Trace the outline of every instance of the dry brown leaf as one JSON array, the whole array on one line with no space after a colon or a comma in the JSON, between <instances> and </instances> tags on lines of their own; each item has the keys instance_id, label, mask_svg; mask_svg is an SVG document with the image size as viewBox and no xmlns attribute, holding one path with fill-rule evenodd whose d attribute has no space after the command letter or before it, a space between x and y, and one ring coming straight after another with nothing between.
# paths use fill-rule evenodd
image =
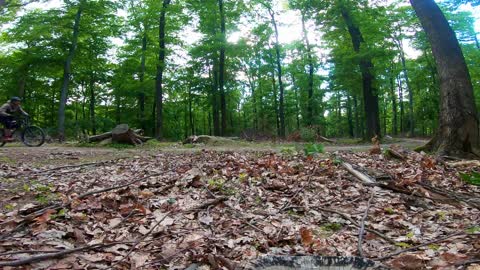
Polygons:
<instances>
[{"instance_id":1,"label":"dry brown leaf","mask_svg":"<svg viewBox=\"0 0 480 270\"><path fill-rule=\"evenodd\" d=\"M50 219L51 221L51 216L57 212L56 210L52 209L47 209L44 214L43 214L40 216L35 218L36 223L40 225L41 224L47 223Z\"/></svg>"},{"instance_id":2,"label":"dry brown leaf","mask_svg":"<svg viewBox=\"0 0 480 270\"><path fill-rule=\"evenodd\" d=\"M300 230L300 232L302 243L305 246L311 246L313 242L313 235L311 230L307 228L303 227Z\"/></svg>"},{"instance_id":3,"label":"dry brown leaf","mask_svg":"<svg viewBox=\"0 0 480 270\"><path fill-rule=\"evenodd\" d=\"M389 264L395 269L408 270L413 270L424 269L425 267L424 259L421 256L413 254L404 254L396 257L395 259L391 260Z\"/></svg>"}]
</instances>

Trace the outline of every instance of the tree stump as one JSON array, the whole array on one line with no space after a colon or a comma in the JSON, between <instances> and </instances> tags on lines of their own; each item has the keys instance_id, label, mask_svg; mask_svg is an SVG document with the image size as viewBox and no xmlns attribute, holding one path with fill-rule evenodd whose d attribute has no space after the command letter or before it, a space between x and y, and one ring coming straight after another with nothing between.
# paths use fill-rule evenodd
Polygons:
<instances>
[{"instance_id":1,"label":"tree stump","mask_svg":"<svg viewBox=\"0 0 480 270\"><path fill-rule=\"evenodd\" d=\"M123 144L138 145L153 138L150 137L146 137L136 134L142 132L142 130L133 130L129 128L128 124L120 124L115 127L111 132L104 133L99 135L92 136L88 138L88 142L99 142L103 145L110 143L118 143Z\"/></svg>"}]
</instances>

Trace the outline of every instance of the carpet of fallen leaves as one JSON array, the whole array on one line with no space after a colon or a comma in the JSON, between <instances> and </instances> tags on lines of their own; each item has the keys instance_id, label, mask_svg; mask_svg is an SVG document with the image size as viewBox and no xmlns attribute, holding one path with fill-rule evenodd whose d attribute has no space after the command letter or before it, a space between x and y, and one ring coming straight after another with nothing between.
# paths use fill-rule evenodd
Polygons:
<instances>
[{"instance_id":1,"label":"carpet of fallen leaves","mask_svg":"<svg viewBox=\"0 0 480 270\"><path fill-rule=\"evenodd\" d=\"M480 269L473 262L480 260L480 210L475 206L480 196L480 188L462 183L457 170L429 156L410 152L404 161L366 153L338 152L328 158L308 157L298 154L285 154L258 152L220 152L204 150L190 153L138 153L131 157L61 168L57 165L35 167L22 163L0 164L0 184L3 208L0 214L0 265L5 269L18 269L8 264L30 258L31 262L19 269L181 269L197 266L203 269L234 269L243 267L260 256L268 254L297 255L359 256L359 230L368 202L372 198L366 221L362 248L364 256L393 269ZM362 183L341 166L342 161L350 162L357 169L377 179L383 186ZM418 248L414 247L429 241L433 243ZM392 254L410 248L408 252ZM432 192L433 187L441 193Z\"/></svg>"}]
</instances>

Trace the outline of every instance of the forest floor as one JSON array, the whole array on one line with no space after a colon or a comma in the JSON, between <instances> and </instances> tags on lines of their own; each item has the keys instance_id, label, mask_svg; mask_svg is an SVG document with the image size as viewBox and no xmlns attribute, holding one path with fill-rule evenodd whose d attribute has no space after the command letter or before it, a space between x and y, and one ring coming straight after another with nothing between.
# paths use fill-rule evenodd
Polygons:
<instances>
[{"instance_id":1,"label":"forest floor","mask_svg":"<svg viewBox=\"0 0 480 270\"><path fill-rule=\"evenodd\" d=\"M13 144L0 149L0 269L98 269L194 269L234 269L247 266L262 255L364 256L383 266L395 269L480 269L480 187L468 184L459 177L459 172L469 173L479 170L478 164L470 163L460 166L408 150L423 144L423 140L401 139L394 145L381 145L385 149L392 148L401 158L394 158L385 154L368 154L371 145L327 145L325 154L307 157L299 144L264 144L241 143L237 145L201 146L171 144L147 145L140 148L115 149L52 145L38 148L28 148ZM370 176L374 183L366 183L347 170L345 164L351 164L356 172Z\"/></svg>"}]
</instances>

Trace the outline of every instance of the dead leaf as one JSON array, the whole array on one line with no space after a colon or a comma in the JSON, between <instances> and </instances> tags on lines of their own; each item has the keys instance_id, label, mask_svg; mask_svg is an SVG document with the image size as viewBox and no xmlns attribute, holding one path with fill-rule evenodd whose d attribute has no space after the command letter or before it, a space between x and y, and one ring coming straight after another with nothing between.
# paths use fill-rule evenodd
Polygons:
<instances>
[{"instance_id":1,"label":"dead leaf","mask_svg":"<svg viewBox=\"0 0 480 270\"><path fill-rule=\"evenodd\" d=\"M301 241L302 239L302 244L307 247L312 245L313 241L313 235L311 230L307 228L303 227L300 229Z\"/></svg>"},{"instance_id":2,"label":"dead leaf","mask_svg":"<svg viewBox=\"0 0 480 270\"><path fill-rule=\"evenodd\" d=\"M424 260L421 256L413 254L402 254L404 255L397 256L395 259L391 260L389 264L394 268L396 269L407 270L414 270L421 269L425 268Z\"/></svg>"},{"instance_id":3,"label":"dead leaf","mask_svg":"<svg viewBox=\"0 0 480 270\"><path fill-rule=\"evenodd\" d=\"M51 221L51 216L57 212L56 210L52 209L48 209L40 216L35 218L36 223L40 225L41 224L47 223L50 219Z\"/></svg>"},{"instance_id":4,"label":"dead leaf","mask_svg":"<svg viewBox=\"0 0 480 270\"><path fill-rule=\"evenodd\" d=\"M113 229L117 227L123 220L122 218L113 218L115 219L111 219L109 222L109 229Z\"/></svg>"}]
</instances>

